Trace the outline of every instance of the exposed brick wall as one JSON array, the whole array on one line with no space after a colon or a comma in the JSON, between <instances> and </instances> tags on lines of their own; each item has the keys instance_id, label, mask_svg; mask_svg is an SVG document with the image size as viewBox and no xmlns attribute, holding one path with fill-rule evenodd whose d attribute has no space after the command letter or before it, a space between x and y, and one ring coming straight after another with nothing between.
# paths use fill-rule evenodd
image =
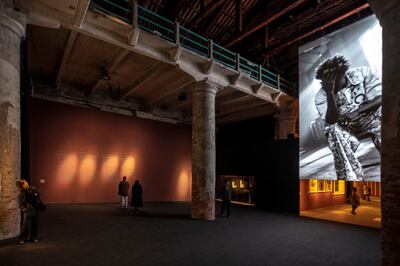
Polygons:
<instances>
[{"instance_id":1,"label":"exposed brick wall","mask_svg":"<svg viewBox=\"0 0 400 266\"><path fill-rule=\"evenodd\" d=\"M382 142L381 163L382 201L381 205L382 209L382 228L381 232L382 240L382 265L400 265L400 159L400 65L400 4L400 0L382 1L384 0L369 0L370 6L380 21L383 35L382 38L383 43L382 52L383 65L382 72L383 76L382 113Z\"/></svg>"},{"instance_id":2,"label":"exposed brick wall","mask_svg":"<svg viewBox=\"0 0 400 266\"><path fill-rule=\"evenodd\" d=\"M383 253L382 261L383 265L399 265L400 259L400 158L400 137L383 140L382 168L382 200L381 204L382 210L382 255Z\"/></svg>"},{"instance_id":3,"label":"exposed brick wall","mask_svg":"<svg viewBox=\"0 0 400 266\"><path fill-rule=\"evenodd\" d=\"M20 41L24 34L25 17L20 13L8 8L1 8L0 25L0 240L13 237L19 234L19 230L20 212L18 207L17 198L18 192L14 182L20 178L20 84ZM9 7L11 2L7 1L5 6Z\"/></svg>"}]
</instances>

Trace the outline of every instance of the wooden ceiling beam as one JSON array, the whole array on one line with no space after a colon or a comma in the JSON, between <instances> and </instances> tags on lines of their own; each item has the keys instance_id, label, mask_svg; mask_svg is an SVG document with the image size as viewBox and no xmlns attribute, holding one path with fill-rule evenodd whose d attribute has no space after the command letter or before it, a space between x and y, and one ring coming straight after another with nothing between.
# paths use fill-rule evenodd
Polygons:
<instances>
[{"instance_id":1,"label":"wooden ceiling beam","mask_svg":"<svg viewBox=\"0 0 400 266\"><path fill-rule=\"evenodd\" d=\"M270 16L267 16L267 18L260 22L256 25L241 32L240 32L233 37L228 40L224 45L226 48L230 47L260 29L266 26L275 20L284 15L292 10L307 1L305 0L297 0L285 8L278 12Z\"/></svg>"},{"instance_id":2,"label":"wooden ceiling beam","mask_svg":"<svg viewBox=\"0 0 400 266\"><path fill-rule=\"evenodd\" d=\"M206 37L208 37L210 36L209 32L212 27L215 26L219 26L217 23L218 20L223 12L220 12L225 9L225 8L229 3L229 1L226 1L224 4L219 7L219 9L215 10L213 14L212 15L211 19L209 19L205 27L201 32L201 35L206 35Z\"/></svg>"},{"instance_id":3,"label":"wooden ceiling beam","mask_svg":"<svg viewBox=\"0 0 400 266\"><path fill-rule=\"evenodd\" d=\"M226 0L218 0L211 3L206 6L204 12L199 12L189 23L191 26L192 24L194 28L195 27L215 9L222 5Z\"/></svg>"},{"instance_id":4,"label":"wooden ceiling beam","mask_svg":"<svg viewBox=\"0 0 400 266\"><path fill-rule=\"evenodd\" d=\"M273 46L272 46L262 53L264 55L262 56L270 55L274 54L286 47L291 45L315 33L323 30L353 15L358 13L363 10L369 8L369 3L365 3L360 6L334 19L322 25L323 26L318 26L311 30L306 33L304 33L299 36L292 39L288 39L281 42Z\"/></svg>"},{"instance_id":5,"label":"wooden ceiling beam","mask_svg":"<svg viewBox=\"0 0 400 266\"><path fill-rule=\"evenodd\" d=\"M236 0L235 7L235 16L236 32L242 32L243 28L243 11L242 0Z\"/></svg>"}]
</instances>

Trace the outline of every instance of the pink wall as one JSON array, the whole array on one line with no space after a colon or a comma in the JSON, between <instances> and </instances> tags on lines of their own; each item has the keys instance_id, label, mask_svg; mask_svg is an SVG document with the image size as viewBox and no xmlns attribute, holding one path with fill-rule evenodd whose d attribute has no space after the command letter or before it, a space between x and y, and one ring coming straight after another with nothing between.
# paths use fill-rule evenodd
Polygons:
<instances>
[{"instance_id":1,"label":"pink wall","mask_svg":"<svg viewBox=\"0 0 400 266\"><path fill-rule=\"evenodd\" d=\"M333 192L325 192L313 193L309 193L309 180L300 180L300 211L303 211L317 208L321 208L339 204L344 204L346 201L346 195L334 195Z\"/></svg>"},{"instance_id":2,"label":"pink wall","mask_svg":"<svg viewBox=\"0 0 400 266\"><path fill-rule=\"evenodd\" d=\"M126 175L131 186L134 180L139 179L144 191L143 197L144 201L185 201L191 199L191 127L175 125L79 107L35 99L31 99L30 106L30 171L32 183L41 191L43 200L48 203L118 202L117 187L122 175ZM40 179L45 179L45 184L40 183Z\"/></svg>"}]
</instances>

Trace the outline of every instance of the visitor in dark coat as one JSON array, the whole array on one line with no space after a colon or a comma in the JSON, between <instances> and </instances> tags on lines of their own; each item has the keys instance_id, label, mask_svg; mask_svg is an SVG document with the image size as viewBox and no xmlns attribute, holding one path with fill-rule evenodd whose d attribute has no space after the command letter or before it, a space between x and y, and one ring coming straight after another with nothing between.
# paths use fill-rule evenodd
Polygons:
<instances>
[{"instance_id":1,"label":"visitor in dark coat","mask_svg":"<svg viewBox=\"0 0 400 266\"><path fill-rule=\"evenodd\" d=\"M143 207L142 192L142 188L138 180L136 180L132 188L132 195L131 206L134 207L134 210L138 210L138 208Z\"/></svg>"},{"instance_id":2,"label":"visitor in dark coat","mask_svg":"<svg viewBox=\"0 0 400 266\"><path fill-rule=\"evenodd\" d=\"M38 193L33 187L29 186L29 183L25 180L19 180L15 182L19 190L18 200L19 206L23 214L23 219L21 231L19 238L19 243L22 244L28 241L38 242L37 235L38 237L39 223L39 210L35 209L33 200L34 198L33 194Z\"/></svg>"},{"instance_id":3,"label":"visitor in dark coat","mask_svg":"<svg viewBox=\"0 0 400 266\"><path fill-rule=\"evenodd\" d=\"M121 201L121 208L128 208L128 198L129 188L129 184L126 180L126 177L124 176L122 181L119 183L118 190L118 195L120 195Z\"/></svg>"}]
</instances>

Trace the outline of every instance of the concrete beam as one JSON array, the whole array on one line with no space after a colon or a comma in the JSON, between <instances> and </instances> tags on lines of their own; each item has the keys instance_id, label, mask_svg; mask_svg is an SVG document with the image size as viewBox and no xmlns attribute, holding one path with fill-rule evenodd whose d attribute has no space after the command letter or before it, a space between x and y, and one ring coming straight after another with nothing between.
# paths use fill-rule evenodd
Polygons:
<instances>
[{"instance_id":1,"label":"concrete beam","mask_svg":"<svg viewBox=\"0 0 400 266\"><path fill-rule=\"evenodd\" d=\"M253 96L242 93L243 94L238 95L238 93L232 93L221 97L217 97L216 101L218 104L225 105L242 101L244 99L249 99Z\"/></svg>"},{"instance_id":2,"label":"concrete beam","mask_svg":"<svg viewBox=\"0 0 400 266\"><path fill-rule=\"evenodd\" d=\"M171 55L171 60L175 62L178 62L182 53L182 49L181 46L177 45L176 47L172 48L170 53Z\"/></svg>"},{"instance_id":3,"label":"concrete beam","mask_svg":"<svg viewBox=\"0 0 400 266\"><path fill-rule=\"evenodd\" d=\"M186 101L180 103L170 107L173 107L171 108L178 110L176 109L181 109L183 110L188 109L192 107L192 103L193 101L192 99L189 99L185 100Z\"/></svg>"},{"instance_id":4,"label":"concrete beam","mask_svg":"<svg viewBox=\"0 0 400 266\"><path fill-rule=\"evenodd\" d=\"M161 65L158 62L153 65L136 80L127 91L127 92L124 93L121 99L124 99L138 89L138 88L149 80L153 78L168 67L169 66L165 64Z\"/></svg>"},{"instance_id":5,"label":"concrete beam","mask_svg":"<svg viewBox=\"0 0 400 266\"><path fill-rule=\"evenodd\" d=\"M111 65L108 67L107 68L108 74L110 74L115 71L115 70L120 63L129 55L130 51L122 48L119 48L118 52L116 53L111 61ZM104 80L98 79L95 85L88 91L88 95L94 92L99 88L103 81Z\"/></svg>"},{"instance_id":6,"label":"concrete beam","mask_svg":"<svg viewBox=\"0 0 400 266\"><path fill-rule=\"evenodd\" d=\"M233 112L216 118L216 122L220 125L232 123L250 119L266 116L275 114L277 112L272 104L266 104L253 108L252 108L241 110L237 112Z\"/></svg>"},{"instance_id":7,"label":"concrete beam","mask_svg":"<svg viewBox=\"0 0 400 266\"><path fill-rule=\"evenodd\" d=\"M242 73L238 73L238 74L233 75L229 77L230 82L232 86L236 86L239 81L243 76L243 74Z\"/></svg>"},{"instance_id":8,"label":"concrete beam","mask_svg":"<svg viewBox=\"0 0 400 266\"><path fill-rule=\"evenodd\" d=\"M66 43L62 59L57 73L56 80L56 85L58 85L61 80L62 76L68 61L70 55L74 45L76 38L78 34L76 31L70 31L68 39Z\"/></svg>"},{"instance_id":9,"label":"concrete beam","mask_svg":"<svg viewBox=\"0 0 400 266\"><path fill-rule=\"evenodd\" d=\"M132 26L109 17L100 16L95 12L89 11L80 27L73 26L73 14L70 9L53 10L52 6L54 3L47 0L36 1L20 0L20 4L22 8L26 8L31 12L36 12L59 21L62 26L86 35L109 43L121 48L133 51L165 63L172 65L178 65L181 70L196 80L201 80L205 77L204 70L200 65L206 62L206 59L196 55L191 51L184 49L174 55L179 55L179 63L174 61L177 57L171 59L171 49L176 45L170 43L147 32L142 30L135 46L130 45L128 41L129 35L132 31ZM258 83L254 80L240 73L233 74L236 70L228 69L216 62L210 69L209 79L223 87L230 86L234 89L259 98L269 102L273 101L270 94L278 91L268 86L258 91L256 95L251 88Z\"/></svg>"},{"instance_id":10,"label":"concrete beam","mask_svg":"<svg viewBox=\"0 0 400 266\"><path fill-rule=\"evenodd\" d=\"M211 60L207 62L203 64L202 63L202 68L204 72L205 75L210 75L213 70L215 66L215 64L213 60Z\"/></svg>"},{"instance_id":11,"label":"concrete beam","mask_svg":"<svg viewBox=\"0 0 400 266\"><path fill-rule=\"evenodd\" d=\"M147 105L153 105L159 102L163 99L169 96L174 94L174 93L178 92L183 89L190 84L194 82L192 80L187 82L186 82L176 88L165 93L160 95L157 97L148 102Z\"/></svg>"},{"instance_id":12,"label":"concrete beam","mask_svg":"<svg viewBox=\"0 0 400 266\"><path fill-rule=\"evenodd\" d=\"M236 104L232 106L225 106L225 107L221 105L220 110L220 112L215 116L219 117L221 117L231 114L229 113L234 113L238 112L252 108L268 104L263 101L253 97L254 98L249 101L244 101L244 102L240 104Z\"/></svg>"},{"instance_id":13,"label":"concrete beam","mask_svg":"<svg viewBox=\"0 0 400 266\"><path fill-rule=\"evenodd\" d=\"M73 21L73 25L80 28L85 18L88 8L89 8L90 0L78 0L78 3L77 8L74 15Z\"/></svg>"},{"instance_id":14,"label":"concrete beam","mask_svg":"<svg viewBox=\"0 0 400 266\"><path fill-rule=\"evenodd\" d=\"M105 91L99 91L91 97L87 97L85 93L77 87L69 85L61 82L59 90L62 93L57 93L55 89L52 87L34 80L33 83L34 89L32 95L32 97L71 105L97 109L103 111L131 116L135 116L137 112L146 113L150 119L161 121L166 120L175 120L186 124L190 124L190 118L185 117L182 113L175 111L166 111L159 108L144 109L141 101L135 99L121 100L116 99Z\"/></svg>"},{"instance_id":15,"label":"concrete beam","mask_svg":"<svg viewBox=\"0 0 400 266\"><path fill-rule=\"evenodd\" d=\"M252 86L252 89L253 93L257 94L261 89L265 87L266 86L262 83Z\"/></svg>"}]
</instances>

